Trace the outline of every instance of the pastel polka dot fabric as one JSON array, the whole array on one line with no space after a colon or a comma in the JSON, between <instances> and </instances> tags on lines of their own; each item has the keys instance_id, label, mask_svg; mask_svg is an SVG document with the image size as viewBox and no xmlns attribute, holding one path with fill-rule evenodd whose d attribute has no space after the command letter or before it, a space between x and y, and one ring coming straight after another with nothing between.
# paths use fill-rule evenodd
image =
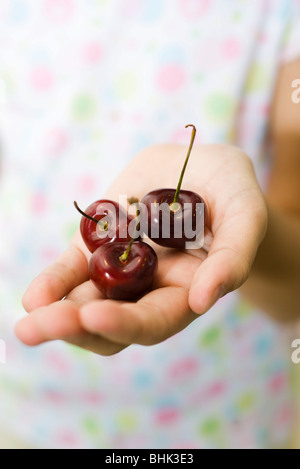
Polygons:
<instances>
[{"instance_id":1,"label":"pastel polka dot fabric","mask_svg":"<svg viewBox=\"0 0 300 469\"><path fill-rule=\"evenodd\" d=\"M35 348L27 348L18 342L13 333L14 323L24 314L20 299L30 280L64 250L78 226L78 217L72 208L74 198L87 206L102 195L113 180L139 150L150 144L165 142L186 143L185 123L193 122L198 128L198 143L235 143L251 156L262 187L268 175L270 156L265 137L276 72L281 63L300 56L300 27L299 2L286 0L232 0L227 2L216 0L2 0L0 7L0 42L1 48L0 81L3 89L0 113L1 162L0 277L0 338L6 344L6 364L0 364L0 432L15 436L34 448L269 448L284 447L293 423L293 403L290 354L291 332L287 327L275 324L259 311L253 311L234 293L226 296L206 315L172 338L154 347L133 346L113 357L100 357L63 343L51 343Z\"/></svg>"}]
</instances>

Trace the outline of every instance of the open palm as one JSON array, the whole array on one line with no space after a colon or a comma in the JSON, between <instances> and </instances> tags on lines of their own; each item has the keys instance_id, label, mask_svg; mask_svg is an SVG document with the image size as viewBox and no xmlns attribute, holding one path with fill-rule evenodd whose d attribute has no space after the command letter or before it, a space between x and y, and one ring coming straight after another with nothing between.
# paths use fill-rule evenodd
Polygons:
<instances>
[{"instance_id":1,"label":"open palm","mask_svg":"<svg viewBox=\"0 0 300 469\"><path fill-rule=\"evenodd\" d=\"M75 236L70 247L54 264L46 268L30 285L23 298L24 307L30 314L16 324L16 333L20 340L29 345L36 345L46 341L60 339L102 355L111 355L134 343L148 345L160 342L182 330L199 316L207 311L223 295L241 286L248 276L259 245L265 234L267 223L267 211L263 196L257 182L251 161L242 151L235 147L224 145L195 146L181 187L198 193L205 199L209 212L209 229L206 233L204 248L200 250L178 251L153 245L159 257L159 267L153 290L135 303L104 299L88 278L88 260L91 254L86 249L79 232ZM186 149L179 145L160 145L147 148L139 154L118 178L104 197L118 201L120 194L141 198L148 191L162 187L176 187Z\"/></svg>"}]
</instances>

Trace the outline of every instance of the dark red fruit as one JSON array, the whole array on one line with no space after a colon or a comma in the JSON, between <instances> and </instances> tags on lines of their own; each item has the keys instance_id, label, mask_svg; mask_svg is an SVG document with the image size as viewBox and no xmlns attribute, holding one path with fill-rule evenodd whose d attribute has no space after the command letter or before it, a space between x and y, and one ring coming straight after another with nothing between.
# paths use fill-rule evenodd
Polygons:
<instances>
[{"instance_id":1,"label":"dark red fruit","mask_svg":"<svg viewBox=\"0 0 300 469\"><path fill-rule=\"evenodd\" d=\"M104 199L93 203L83 212L78 206L76 202L73 203L82 216L80 224L80 229L82 237L87 247L92 253L103 244L117 240L129 242L131 238L128 231L128 227L133 218L116 202Z\"/></svg>"},{"instance_id":2,"label":"dark red fruit","mask_svg":"<svg viewBox=\"0 0 300 469\"><path fill-rule=\"evenodd\" d=\"M183 178L193 145L196 133L196 129L194 125L188 125L185 127L193 127L190 145L178 183L177 189L159 189L149 192L142 198L141 202L147 210L143 210L143 213L147 213L147 223L142 226L147 226L147 234L153 241L162 246L172 248L183 249L187 247L187 243L196 241L203 237L204 226L206 217L206 210L203 199L197 193L180 189Z\"/></svg>"},{"instance_id":3,"label":"dark red fruit","mask_svg":"<svg viewBox=\"0 0 300 469\"><path fill-rule=\"evenodd\" d=\"M91 257L89 263L89 270L90 278L94 284L105 297L111 299L129 301L137 300L151 289L157 268L157 255L151 246L141 241L136 241L129 243L116 241L112 243L108 243L104 244L95 251Z\"/></svg>"},{"instance_id":4,"label":"dark red fruit","mask_svg":"<svg viewBox=\"0 0 300 469\"><path fill-rule=\"evenodd\" d=\"M191 191L181 190L174 208L174 203L175 189L159 189L152 191L145 195L141 201L147 208L148 224L148 235L153 241L161 246L172 248L183 249L186 247L186 243L191 242L195 242L199 235L202 235L203 228L204 212L204 201L199 195Z\"/></svg>"}]
</instances>

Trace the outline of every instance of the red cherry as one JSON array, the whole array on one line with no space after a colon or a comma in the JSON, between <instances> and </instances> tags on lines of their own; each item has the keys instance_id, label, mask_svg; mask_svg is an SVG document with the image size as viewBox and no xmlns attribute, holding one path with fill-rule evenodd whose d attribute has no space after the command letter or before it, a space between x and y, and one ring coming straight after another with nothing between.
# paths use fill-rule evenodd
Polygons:
<instances>
[{"instance_id":1,"label":"red cherry","mask_svg":"<svg viewBox=\"0 0 300 469\"><path fill-rule=\"evenodd\" d=\"M91 257L89 263L89 270L90 278L94 284L105 297L111 299L129 301L137 300L151 289L157 268L157 255L151 246L141 241L133 241L133 238L129 245L125 242L116 241L104 244L95 251Z\"/></svg>"},{"instance_id":2,"label":"red cherry","mask_svg":"<svg viewBox=\"0 0 300 469\"><path fill-rule=\"evenodd\" d=\"M194 125L188 125L185 127L193 127L190 145L188 151L178 184L177 189L159 189L149 192L142 198L141 203L148 209L142 212L147 213L148 221L143 225L148 227L147 235L156 243L162 246L172 248L183 249L187 247L187 243L198 240L200 244L203 237L204 225L206 217L206 207L201 196L191 191L181 190L181 186L183 178L193 145L196 133L196 129Z\"/></svg>"},{"instance_id":3,"label":"red cherry","mask_svg":"<svg viewBox=\"0 0 300 469\"><path fill-rule=\"evenodd\" d=\"M104 244L116 240L126 241L129 242L131 238L129 234L128 227L130 223L133 219L119 204L114 201L103 199L93 203L83 212L74 201L74 204L76 208L82 216L80 224L80 229L82 237L89 250L93 253L98 248Z\"/></svg>"},{"instance_id":4,"label":"red cherry","mask_svg":"<svg viewBox=\"0 0 300 469\"><path fill-rule=\"evenodd\" d=\"M141 201L147 207L148 225L148 237L161 246L172 248L183 249L187 246L187 243L196 241L202 233L203 229L204 211L204 201L199 195L192 191L181 190L177 200L176 210L172 209L174 203L175 189L160 189L152 191L145 195Z\"/></svg>"}]
</instances>

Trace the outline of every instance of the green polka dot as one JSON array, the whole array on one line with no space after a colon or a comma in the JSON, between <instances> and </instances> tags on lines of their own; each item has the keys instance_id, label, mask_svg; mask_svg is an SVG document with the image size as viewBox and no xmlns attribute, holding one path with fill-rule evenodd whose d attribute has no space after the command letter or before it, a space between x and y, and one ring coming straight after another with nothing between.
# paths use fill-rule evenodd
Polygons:
<instances>
[{"instance_id":1,"label":"green polka dot","mask_svg":"<svg viewBox=\"0 0 300 469\"><path fill-rule=\"evenodd\" d=\"M133 431L136 427L136 417L131 413L125 412L118 414L117 421L118 427L119 429L124 431L127 432Z\"/></svg>"},{"instance_id":2,"label":"green polka dot","mask_svg":"<svg viewBox=\"0 0 300 469\"><path fill-rule=\"evenodd\" d=\"M267 71L265 67L263 65L259 64L254 64L251 68L249 72L248 78L246 83L246 87L245 89L247 93L256 92L262 90L265 86L267 82Z\"/></svg>"},{"instance_id":3,"label":"green polka dot","mask_svg":"<svg viewBox=\"0 0 300 469\"><path fill-rule=\"evenodd\" d=\"M68 344L68 348L71 356L77 358L77 359L83 357L81 358L86 359L87 356L89 356L90 352L78 346L70 344Z\"/></svg>"},{"instance_id":4,"label":"green polka dot","mask_svg":"<svg viewBox=\"0 0 300 469\"><path fill-rule=\"evenodd\" d=\"M209 96L205 104L205 109L207 118L216 123L221 123L232 118L234 111L235 106L234 101L231 97L226 94L220 93L216 93L216 94Z\"/></svg>"},{"instance_id":5,"label":"green polka dot","mask_svg":"<svg viewBox=\"0 0 300 469\"><path fill-rule=\"evenodd\" d=\"M115 92L118 98L122 100L130 99L135 93L138 85L136 77L132 72L128 71L121 74L117 79L115 83Z\"/></svg>"},{"instance_id":6,"label":"green polka dot","mask_svg":"<svg viewBox=\"0 0 300 469\"><path fill-rule=\"evenodd\" d=\"M195 74L195 80L198 82L203 82L205 78L205 75L203 73L199 72Z\"/></svg>"},{"instance_id":7,"label":"green polka dot","mask_svg":"<svg viewBox=\"0 0 300 469\"><path fill-rule=\"evenodd\" d=\"M96 109L96 104L95 99L91 96L87 94L81 94L77 96L76 96L73 102L72 103L72 114L75 119L79 121L86 121L90 119L95 115Z\"/></svg>"},{"instance_id":8,"label":"green polka dot","mask_svg":"<svg viewBox=\"0 0 300 469\"><path fill-rule=\"evenodd\" d=\"M220 339L221 333L221 329L218 327L213 327L208 330L205 333L201 339L200 345L206 347L213 345Z\"/></svg>"},{"instance_id":9,"label":"green polka dot","mask_svg":"<svg viewBox=\"0 0 300 469\"><path fill-rule=\"evenodd\" d=\"M95 420L92 416L88 416L82 421L82 425L85 430L90 434L93 435L98 435L100 432L101 434L101 429L97 420Z\"/></svg>"},{"instance_id":10,"label":"green polka dot","mask_svg":"<svg viewBox=\"0 0 300 469\"><path fill-rule=\"evenodd\" d=\"M213 417L204 421L200 428L200 433L207 437L210 437L219 432L220 428L220 422L217 418Z\"/></svg>"},{"instance_id":11,"label":"green polka dot","mask_svg":"<svg viewBox=\"0 0 300 469\"><path fill-rule=\"evenodd\" d=\"M245 392L247 393L241 395L238 400L237 402L237 406L239 410L239 411L243 412L248 411L252 409L255 401L255 398L253 394L249 392Z\"/></svg>"},{"instance_id":12,"label":"green polka dot","mask_svg":"<svg viewBox=\"0 0 300 469\"><path fill-rule=\"evenodd\" d=\"M240 11L236 11L232 16L232 18L234 22L238 22L241 21L241 20L243 17L241 12Z\"/></svg>"},{"instance_id":13,"label":"green polka dot","mask_svg":"<svg viewBox=\"0 0 300 469\"><path fill-rule=\"evenodd\" d=\"M65 238L67 242L70 242L79 227L80 218L78 222L73 222L67 225L65 229Z\"/></svg>"},{"instance_id":14,"label":"green polka dot","mask_svg":"<svg viewBox=\"0 0 300 469\"><path fill-rule=\"evenodd\" d=\"M242 301L237 305L237 309L236 314L239 318L245 318L250 316L251 314L252 316L252 310L249 305L249 304L243 301Z\"/></svg>"},{"instance_id":15,"label":"green polka dot","mask_svg":"<svg viewBox=\"0 0 300 469\"><path fill-rule=\"evenodd\" d=\"M2 74L1 72L0 77L0 104L5 103L7 96L14 92L15 86L15 84L13 76L8 73Z\"/></svg>"},{"instance_id":16,"label":"green polka dot","mask_svg":"<svg viewBox=\"0 0 300 469\"><path fill-rule=\"evenodd\" d=\"M157 42L153 41L151 43L150 41L147 45L147 51L151 53L151 52L155 52L157 49Z\"/></svg>"},{"instance_id":17,"label":"green polka dot","mask_svg":"<svg viewBox=\"0 0 300 469\"><path fill-rule=\"evenodd\" d=\"M95 151L90 153L89 153L87 157L89 159L87 160L94 161L99 161L99 153Z\"/></svg>"}]
</instances>

